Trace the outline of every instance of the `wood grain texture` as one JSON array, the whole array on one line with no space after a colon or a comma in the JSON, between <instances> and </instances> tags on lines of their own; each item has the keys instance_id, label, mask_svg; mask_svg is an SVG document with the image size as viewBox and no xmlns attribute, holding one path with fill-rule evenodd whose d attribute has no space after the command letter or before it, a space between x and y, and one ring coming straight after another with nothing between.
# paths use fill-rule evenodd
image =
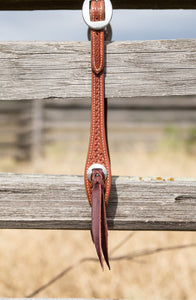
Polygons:
<instances>
[{"instance_id":1,"label":"wood grain texture","mask_svg":"<svg viewBox=\"0 0 196 300\"><path fill-rule=\"evenodd\" d=\"M4 174L0 173L0 228L22 228L63 229L90 229L91 219L91 211L86 197L83 180L83 177L77 176L47 175L30 175ZM196 230L196 179L158 178L118 177L113 177L111 193L109 203L107 210L107 216L109 228L114 230Z\"/></svg>"},{"instance_id":2,"label":"wood grain texture","mask_svg":"<svg viewBox=\"0 0 196 300\"><path fill-rule=\"evenodd\" d=\"M85 97L90 97L91 89L90 46L90 42L1 42L0 45L0 99L5 100L54 99ZM106 45L106 62L105 97L118 98L145 96L196 95L196 40L163 40L164 41L118 42L113 42Z\"/></svg>"},{"instance_id":3,"label":"wood grain texture","mask_svg":"<svg viewBox=\"0 0 196 300\"><path fill-rule=\"evenodd\" d=\"M40 9L38 10L49 9L81 9L83 0L74 0L76 1L70 0L31 0L0 0L0 10L35 10ZM135 0L112 0L113 7L116 9L174 9L181 9L179 8L188 9L192 9L196 8L196 4L195 0L164 0L166 1L160 0L148 0L150 1L142 0L139 1Z\"/></svg>"}]
</instances>

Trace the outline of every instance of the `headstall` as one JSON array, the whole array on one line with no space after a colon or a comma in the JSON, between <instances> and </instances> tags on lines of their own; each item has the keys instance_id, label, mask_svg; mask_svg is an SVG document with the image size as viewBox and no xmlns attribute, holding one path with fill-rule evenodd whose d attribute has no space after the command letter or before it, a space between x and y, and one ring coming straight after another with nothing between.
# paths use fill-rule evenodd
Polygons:
<instances>
[{"instance_id":1,"label":"headstall","mask_svg":"<svg viewBox=\"0 0 196 300\"><path fill-rule=\"evenodd\" d=\"M84 20L90 29L91 45L91 65L92 73L91 96L91 125L89 145L85 169L84 179L87 196L92 210L92 237L102 269L103 269L103 255L110 270L110 267L108 253L108 235L106 213L106 207L108 203L111 185L111 176L110 161L107 141L106 112L107 107L104 95L104 49L105 29L112 17L112 6L110 0L85 0L83 6L82 11Z\"/></svg>"}]
</instances>

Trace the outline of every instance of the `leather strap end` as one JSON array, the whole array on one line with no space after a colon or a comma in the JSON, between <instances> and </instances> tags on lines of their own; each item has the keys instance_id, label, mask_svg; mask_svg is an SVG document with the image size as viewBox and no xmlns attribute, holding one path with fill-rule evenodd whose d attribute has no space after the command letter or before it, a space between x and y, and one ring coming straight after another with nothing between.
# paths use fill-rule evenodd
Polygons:
<instances>
[{"instance_id":1,"label":"leather strap end","mask_svg":"<svg viewBox=\"0 0 196 300\"><path fill-rule=\"evenodd\" d=\"M107 226L106 213L104 195L104 189L105 191L104 182L104 175L101 169L94 169L92 175L92 232L92 238L95 245L96 251L103 271L103 268L104 270L102 252L105 259L107 265L110 270L110 268L108 253L108 233Z\"/></svg>"}]
</instances>

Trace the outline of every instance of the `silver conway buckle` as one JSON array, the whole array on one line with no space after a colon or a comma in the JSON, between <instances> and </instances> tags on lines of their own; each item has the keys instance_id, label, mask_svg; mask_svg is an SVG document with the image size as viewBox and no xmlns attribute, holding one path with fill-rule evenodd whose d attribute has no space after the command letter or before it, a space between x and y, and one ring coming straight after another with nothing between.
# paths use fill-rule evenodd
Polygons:
<instances>
[{"instance_id":1,"label":"silver conway buckle","mask_svg":"<svg viewBox=\"0 0 196 300\"><path fill-rule=\"evenodd\" d=\"M82 11L83 18L85 22L91 29L98 30L102 29L107 26L110 22L112 17L112 10L113 12L111 1L109 0L104 0L105 8L105 20L103 21L91 21L90 18L90 4L91 0L85 0L83 4Z\"/></svg>"},{"instance_id":2,"label":"silver conway buckle","mask_svg":"<svg viewBox=\"0 0 196 300\"><path fill-rule=\"evenodd\" d=\"M95 164L97 163L93 164L88 168L87 173L87 177L90 182L92 181L91 178L92 173L93 169L101 169L103 172L105 176L105 179L107 179L107 176L108 174L106 169L103 165L99 164Z\"/></svg>"}]
</instances>

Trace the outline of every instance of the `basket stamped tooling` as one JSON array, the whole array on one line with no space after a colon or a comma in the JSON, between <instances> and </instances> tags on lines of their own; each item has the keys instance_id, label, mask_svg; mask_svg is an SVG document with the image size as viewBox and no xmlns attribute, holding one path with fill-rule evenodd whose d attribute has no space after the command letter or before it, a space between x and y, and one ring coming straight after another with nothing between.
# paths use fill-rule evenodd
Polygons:
<instances>
[{"instance_id":1,"label":"basket stamped tooling","mask_svg":"<svg viewBox=\"0 0 196 300\"><path fill-rule=\"evenodd\" d=\"M91 125L89 146L86 163L84 178L87 196L92 209L92 236L100 263L103 269L103 255L108 266L110 269L108 254L108 235L106 215L106 207L109 197L111 185L111 176L110 161L107 141L106 118L106 108L107 110L106 100L104 97L104 44L105 28L110 22L112 15L112 6L110 0L91 0L93 1L85 0L83 7L83 16L85 21L90 28L91 44L91 62L92 74L91 97Z\"/></svg>"}]
</instances>

